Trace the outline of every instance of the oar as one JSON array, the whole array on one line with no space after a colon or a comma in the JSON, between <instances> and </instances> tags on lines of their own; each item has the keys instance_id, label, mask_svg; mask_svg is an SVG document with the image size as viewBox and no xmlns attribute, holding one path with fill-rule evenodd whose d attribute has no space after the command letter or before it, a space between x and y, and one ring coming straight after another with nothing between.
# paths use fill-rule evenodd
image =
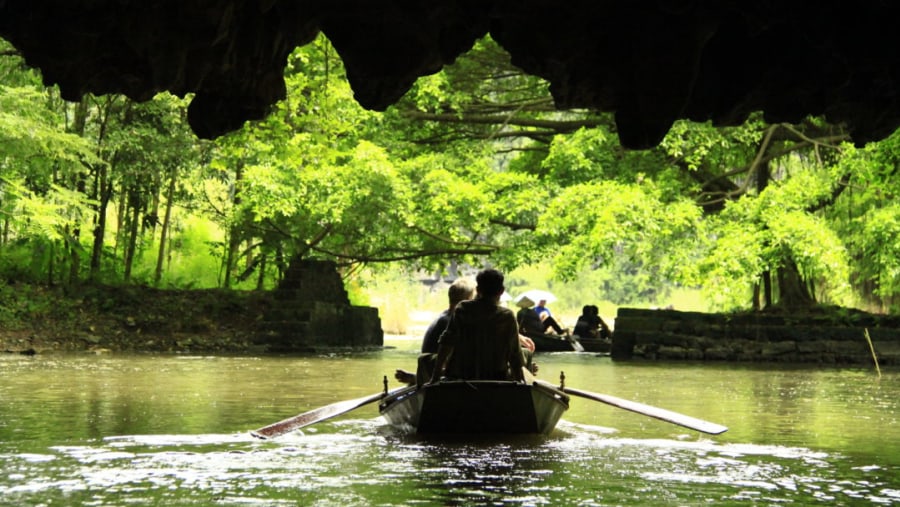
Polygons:
<instances>
[{"instance_id":1,"label":"oar","mask_svg":"<svg viewBox=\"0 0 900 507\"><path fill-rule=\"evenodd\" d=\"M597 401L620 408L668 422L701 432L716 435L727 431L728 427L668 410L604 394L597 393L566 387L560 389L565 393ZM548 387L560 388L543 381L536 380L534 381Z\"/></svg>"},{"instance_id":2,"label":"oar","mask_svg":"<svg viewBox=\"0 0 900 507\"><path fill-rule=\"evenodd\" d=\"M573 349L577 352L584 352L585 350L583 346L576 338L571 335L566 335L565 338L573 347Z\"/></svg>"},{"instance_id":3,"label":"oar","mask_svg":"<svg viewBox=\"0 0 900 507\"><path fill-rule=\"evenodd\" d=\"M390 393L381 392L367 396L338 402L306 412L250 432L252 436L262 439L273 438L290 432L337 416L382 399L388 394L394 393L404 388L393 389Z\"/></svg>"}]
</instances>

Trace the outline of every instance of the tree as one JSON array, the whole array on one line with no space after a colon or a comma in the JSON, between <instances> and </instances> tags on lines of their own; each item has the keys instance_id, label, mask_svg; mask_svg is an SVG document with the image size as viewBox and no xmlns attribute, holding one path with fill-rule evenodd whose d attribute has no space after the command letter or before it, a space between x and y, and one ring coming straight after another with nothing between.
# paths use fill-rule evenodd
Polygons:
<instances>
[{"instance_id":1,"label":"tree","mask_svg":"<svg viewBox=\"0 0 900 507\"><path fill-rule=\"evenodd\" d=\"M255 273L255 287L264 287L293 256L335 259L349 273L359 266L403 264L435 271L458 263L491 264L508 269L546 258L562 279L582 269L604 269L613 272L602 282L617 301L659 297L675 285L703 286L719 308L801 306L824 302L850 304L848 281L882 308L890 308L898 291L895 240L898 143L894 137L861 149L844 144L845 131L811 117L795 125L768 125L757 115L738 127L719 128L706 123L677 122L657 149L634 151L621 149L612 115L576 110L556 111L544 82L513 67L504 51L488 38L437 74L420 79L400 102L383 114L362 110L354 101L338 57L322 35L290 56L286 72L289 95L269 116L211 144L197 142L184 125L184 102L167 94L139 104L120 96L86 97L78 104L63 103L53 89L44 89L12 51L0 51L0 175L5 183L0 205L5 214L2 243L40 242L46 278L77 280L82 249L91 248L90 280L132 279L135 265L151 255L153 267L136 276L162 284L171 254L193 242L177 224L206 216L216 221L226 236L205 239L221 268L218 284L244 286ZM79 237L85 226L94 230L91 240Z\"/></svg>"},{"instance_id":2,"label":"tree","mask_svg":"<svg viewBox=\"0 0 900 507\"><path fill-rule=\"evenodd\" d=\"M0 70L4 82L13 85L0 85L0 185L0 208L4 213L3 243L8 245L10 241L31 242L34 249L48 252L37 260L45 263L46 281L54 283L57 258L57 247L62 246L69 254L68 259L70 278L77 273L77 261L80 248L78 233L90 202L84 194L69 191L68 186L83 181L83 177L95 167L101 166L105 163L95 155L83 138L64 129L65 117L47 106L55 100L51 91L39 87L39 79L21 65L17 55L3 42Z\"/></svg>"}]
</instances>

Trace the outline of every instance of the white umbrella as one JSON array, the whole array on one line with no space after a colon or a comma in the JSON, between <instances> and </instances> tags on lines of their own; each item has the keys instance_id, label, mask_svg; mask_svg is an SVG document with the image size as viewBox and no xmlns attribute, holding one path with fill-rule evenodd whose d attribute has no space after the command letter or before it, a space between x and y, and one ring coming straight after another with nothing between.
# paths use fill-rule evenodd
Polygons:
<instances>
[{"instance_id":1,"label":"white umbrella","mask_svg":"<svg viewBox=\"0 0 900 507\"><path fill-rule=\"evenodd\" d=\"M553 294L547 291L539 290L528 290L518 295L515 301L520 306L526 305L525 307L529 306L525 300L530 300L531 304L535 304L544 299L548 304L554 302L558 299Z\"/></svg>"}]
</instances>

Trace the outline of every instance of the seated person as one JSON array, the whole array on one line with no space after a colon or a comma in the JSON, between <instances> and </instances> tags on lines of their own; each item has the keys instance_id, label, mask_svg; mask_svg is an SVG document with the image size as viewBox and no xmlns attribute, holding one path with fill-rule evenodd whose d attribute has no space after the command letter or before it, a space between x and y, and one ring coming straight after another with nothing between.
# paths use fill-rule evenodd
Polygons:
<instances>
[{"instance_id":1,"label":"seated person","mask_svg":"<svg viewBox=\"0 0 900 507\"><path fill-rule=\"evenodd\" d=\"M431 378L434 362L438 348L438 340L446 328L451 314L459 302L473 298L475 294L475 285L467 278L458 278L448 287L448 308L441 313L428 327L424 336L418 361L417 372L415 374L399 369L395 371L395 377L398 381L409 384L416 383L420 385Z\"/></svg>"},{"instance_id":2,"label":"seated person","mask_svg":"<svg viewBox=\"0 0 900 507\"><path fill-rule=\"evenodd\" d=\"M475 287L469 279L459 278L448 288L448 308L441 313L428 327L424 336L418 361L416 374L401 369L395 370L395 378L402 383L422 385L431 378L438 347L438 340L440 336L447 327L451 315L456 306L462 301L472 299L475 295ZM526 337L519 335L519 341L527 368L535 375L538 370L537 364L532 362L535 346L533 341Z\"/></svg>"},{"instance_id":3,"label":"seated person","mask_svg":"<svg viewBox=\"0 0 900 507\"><path fill-rule=\"evenodd\" d=\"M563 329L557 322L552 315L550 311L546 306L547 302L546 300L540 300L538 304L534 309L535 312L541 320L542 326L542 332L546 333L548 328L552 328L558 335L563 335L568 333L568 329Z\"/></svg>"},{"instance_id":4,"label":"seated person","mask_svg":"<svg viewBox=\"0 0 900 507\"><path fill-rule=\"evenodd\" d=\"M607 339L611 338L611 330L599 314L599 310L597 306L591 305L593 320L594 329L598 330L597 331L597 336L600 338Z\"/></svg>"},{"instance_id":5,"label":"seated person","mask_svg":"<svg viewBox=\"0 0 900 507\"><path fill-rule=\"evenodd\" d=\"M593 305L585 305L575 325L574 334L582 338L594 339L609 338L611 335L609 328L599 315L599 309Z\"/></svg>"},{"instance_id":6,"label":"seated person","mask_svg":"<svg viewBox=\"0 0 900 507\"><path fill-rule=\"evenodd\" d=\"M459 303L452 314L447 328L440 337L438 353L430 383L436 382L443 376L458 379L481 380L511 380L521 382L525 381L523 370L524 362L515 315L507 308L500 306L499 300L504 290L502 273L494 269L484 269L477 276L476 299Z\"/></svg>"},{"instance_id":7,"label":"seated person","mask_svg":"<svg viewBox=\"0 0 900 507\"><path fill-rule=\"evenodd\" d=\"M526 299L523 299L518 303L521 308L516 315L518 326L523 335L528 336L534 334L543 334L544 330L543 325L538 314L532 309L533 303Z\"/></svg>"},{"instance_id":8,"label":"seated person","mask_svg":"<svg viewBox=\"0 0 900 507\"><path fill-rule=\"evenodd\" d=\"M584 305L582 310L582 314L578 318L574 328L573 334L581 338L597 338L596 334L593 329L593 319L591 315L591 309L590 305Z\"/></svg>"},{"instance_id":9,"label":"seated person","mask_svg":"<svg viewBox=\"0 0 900 507\"><path fill-rule=\"evenodd\" d=\"M559 338L546 333L546 328L539 315L533 308L533 302L525 298L520 300L517 304L520 308L516 315L518 325L521 334L527 337L539 335L556 338Z\"/></svg>"}]
</instances>

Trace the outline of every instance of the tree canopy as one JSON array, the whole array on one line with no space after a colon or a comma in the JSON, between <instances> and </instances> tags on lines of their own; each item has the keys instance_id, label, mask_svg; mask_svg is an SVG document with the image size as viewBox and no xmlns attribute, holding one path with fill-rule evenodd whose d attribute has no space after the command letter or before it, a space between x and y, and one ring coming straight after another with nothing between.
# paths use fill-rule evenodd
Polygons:
<instances>
[{"instance_id":1,"label":"tree canopy","mask_svg":"<svg viewBox=\"0 0 900 507\"><path fill-rule=\"evenodd\" d=\"M89 281L132 281L172 286L271 287L292 257L334 259L350 277L359 267L397 266L434 271L461 264L514 268L542 260L559 280L571 280L587 272L606 271L604 289L611 300L622 303L654 298L677 286L701 287L717 309L827 304L868 306L891 312L900 286L900 208L895 203L900 133L862 148L853 147L841 127L810 117L797 124L767 124L758 116L735 128L678 121L657 149L634 151L621 148L612 116L583 110L556 110L544 82L517 69L498 45L486 38L442 72L419 79L403 99L383 113L368 112L355 103L340 61L328 40L322 37L291 54L285 74L289 95L268 117L212 142L197 140L186 126L185 100L165 94L140 104L121 96L86 96L78 103L65 102L26 67L10 45L0 46L0 269L8 277L68 284Z\"/></svg>"}]
</instances>

